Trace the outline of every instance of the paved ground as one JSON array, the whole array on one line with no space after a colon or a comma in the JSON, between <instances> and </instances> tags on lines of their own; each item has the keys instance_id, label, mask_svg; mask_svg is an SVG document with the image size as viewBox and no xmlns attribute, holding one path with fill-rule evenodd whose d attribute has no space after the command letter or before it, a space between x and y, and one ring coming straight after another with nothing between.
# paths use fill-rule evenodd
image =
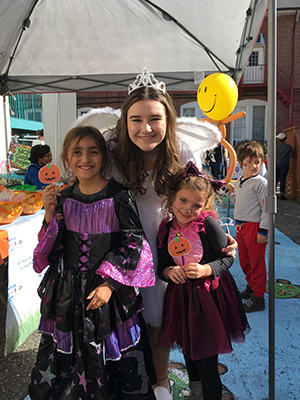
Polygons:
<instances>
[{"instance_id":1,"label":"paved ground","mask_svg":"<svg viewBox=\"0 0 300 400\"><path fill-rule=\"evenodd\" d=\"M299 245L300 245L300 203L294 200L288 199L286 200L279 200L277 203L277 212L275 215L275 227L287 236L293 241Z\"/></svg>"},{"instance_id":2,"label":"paved ground","mask_svg":"<svg viewBox=\"0 0 300 400\"><path fill-rule=\"evenodd\" d=\"M245 345L235 348L233 354L229 356L221 356L220 361L226 365L229 370L222 378L223 384L240 400L262 400L268 396L268 360L267 327L268 313L267 309L263 312L251 314L249 318L252 330L248 336ZM298 376L299 362L299 330L296 329L299 316L300 299L276 300L276 311L278 315L276 319L276 335L278 339L276 343L276 361L279 365L276 371L277 379L278 400L300 400L300 394L298 384L292 376ZM23 400L27 394L27 386L32 366L35 360L40 335L36 332L29 336L22 345L6 358L3 354L4 346L4 333L5 311L4 304L0 300L0 399L7 400ZM300 245L300 203L292 200L278 201L278 212L275 218L276 235L275 240L279 243L276 247L276 273L275 278L291 281L293 285L300 285L300 275L299 266L300 248L296 244ZM244 284L237 260L231 270L240 288ZM171 362L183 362L179 354L173 353ZM0 274L0 281L4 278Z\"/></svg>"}]
</instances>

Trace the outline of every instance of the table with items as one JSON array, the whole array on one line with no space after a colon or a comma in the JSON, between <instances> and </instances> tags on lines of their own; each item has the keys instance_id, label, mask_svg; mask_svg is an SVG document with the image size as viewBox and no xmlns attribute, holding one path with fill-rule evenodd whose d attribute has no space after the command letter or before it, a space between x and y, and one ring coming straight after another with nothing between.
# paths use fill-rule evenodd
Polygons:
<instances>
[{"instance_id":1,"label":"table with items","mask_svg":"<svg viewBox=\"0 0 300 400\"><path fill-rule=\"evenodd\" d=\"M37 289L42 278L43 274L38 274L33 271L32 262L33 251L38 242L38 233L41 227L44 216L44 210L41 210L31 215L21 215L11 223L0 225L0 250L1 254L0 261L1 268L0 283L1 288L0 295L0 304L6 311L6 317L5 321L1 321L5 326L6 341L5 342L5 354L7 355L23 343L28 336L37 329L40 316L40 299L37 293Z\"/></svg>"}]
</instances>

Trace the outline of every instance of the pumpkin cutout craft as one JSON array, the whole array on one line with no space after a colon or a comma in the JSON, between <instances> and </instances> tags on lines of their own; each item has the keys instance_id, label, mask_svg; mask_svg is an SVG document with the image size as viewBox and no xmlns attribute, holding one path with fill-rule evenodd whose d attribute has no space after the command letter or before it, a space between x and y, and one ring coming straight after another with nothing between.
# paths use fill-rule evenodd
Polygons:
<instances>
[{"instance_id":1,"label":"pumpkin cutout craft","mask_svg":"<svg viewBox=\"0 0 300 400\"><path fill-rule=\"evenodd\" d=\"M185 265L185 263L184 256L188 254L189 253L191 249L191 245L188 239L185 238L179 235L181 234L177 232L177 236L169 243L168 248L169 254L173 257L181 257L182 261L182 264Z\"/></svg>"},{"instance_id":2,"label":"pumpkin cutout craft","mask_svg":"<svg viewBox=\"0 0 300 400\"><path fill-rule=\"evenodd\" d=\"M58 181L60 178L61 174L60 169L57 165L53 164L47 164L39 170L39 179L42 183L47 184L53 183Z\"/></svg>"}]
</instances>

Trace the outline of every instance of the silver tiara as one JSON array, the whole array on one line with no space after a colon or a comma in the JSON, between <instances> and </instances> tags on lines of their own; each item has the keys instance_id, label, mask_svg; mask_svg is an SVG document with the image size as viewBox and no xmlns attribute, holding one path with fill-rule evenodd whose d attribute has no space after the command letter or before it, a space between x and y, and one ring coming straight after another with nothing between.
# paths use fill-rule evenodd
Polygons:
<instances>
[{"instance_id":1,"label":"silver tiara","mask_svg":"<svg viewBox=\"0 0 300 400\"><path fill-rule=\"evenodd\" d=\"M141 73L137 75L135 81L131 84L129 85L128 90L128 94L129 94L133 91L141 87L152 87L161 91L165 94L166 92L166 86L164 82L160 82L155 78L153 73L150 73L146 67L144 67Z\"/></svg>"}]
</instances>

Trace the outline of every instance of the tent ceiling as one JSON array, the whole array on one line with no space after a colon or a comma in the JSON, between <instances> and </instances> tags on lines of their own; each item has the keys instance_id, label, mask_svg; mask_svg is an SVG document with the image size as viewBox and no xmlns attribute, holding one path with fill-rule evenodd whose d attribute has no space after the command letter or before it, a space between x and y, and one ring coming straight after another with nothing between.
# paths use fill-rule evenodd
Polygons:
<instances>
[{"instance_id":1,"label":"tent ceiling","mask_svg":"<svg viewBox=\"0 0 300 400\"><path fill-rule=\"evenodd\" d=\"M219 70L230 74L238 82L254 44L267 8L267 0L190 0L186 2L179 0L63 0L2 0L0 7L0 88L2 93L90 91L125 90L134 77L145 66L166 82L168 90L196 90L200 82L194 82L195 72L207 73Z\"/></svg>"}]
</instances>

